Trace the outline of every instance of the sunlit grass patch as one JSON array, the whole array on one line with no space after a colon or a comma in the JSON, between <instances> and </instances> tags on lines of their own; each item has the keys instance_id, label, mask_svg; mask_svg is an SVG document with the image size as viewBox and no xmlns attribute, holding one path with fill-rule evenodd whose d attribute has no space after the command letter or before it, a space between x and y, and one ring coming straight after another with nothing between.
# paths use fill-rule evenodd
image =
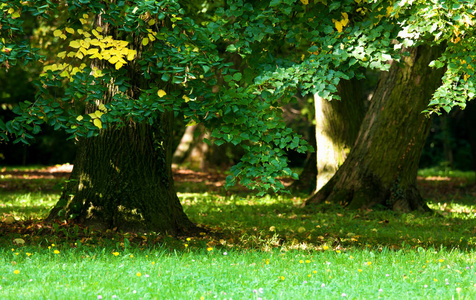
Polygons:
<instances>
[{"instance_id":1,"label":"sunlit grass patch","mask_svg":"<svg viewBox=\"0 0 476 300\"><path fill-rule=\"evenodd\" d=\"M447 168L433 167L435 168L430 168L422 169L418 170L418 175L425 178L429 178L438 181L447 181L453 178L465 179L465 180L474 182L476 176L474 171L466 171L454 170Z\"/></svg>"},{"instance_id":2,"label":"sunlit grass patch","mask_svg":"<svg viewBox=\"0 0 476 300\"><path fill-rule=\"evenodd\" d=\"M49 211L58 200L60 195L57 193L45 193L35 192L31 193L13 192L0 192L0 221L3 216L12 216L16 221L30 219L30 218L37 219L46 217Z\"/></svg>"},{"instance_id":3,"label":"sunlit grass patch","mask_svg":"<svg viewBox=\"0 0 476 300\"><path fill-rule=\"evenodd\" d=\"M203 299L242 299L333 298L356 298L375 299L379 297L388 298L470 298L476 293L475 280L475 252L440 249L402 249L398 251L391 251L386 248L380 249L341 251L337 250L307 251L239 251L205 247L191 251L172 251L159 247L145 248L96 248L86 247L72 248L67 245L50 245L47 249L27 246L0 250L0 263L3 267L0 294L3 299L29 298L106 299Z\"/></svg>"}]
</instances>

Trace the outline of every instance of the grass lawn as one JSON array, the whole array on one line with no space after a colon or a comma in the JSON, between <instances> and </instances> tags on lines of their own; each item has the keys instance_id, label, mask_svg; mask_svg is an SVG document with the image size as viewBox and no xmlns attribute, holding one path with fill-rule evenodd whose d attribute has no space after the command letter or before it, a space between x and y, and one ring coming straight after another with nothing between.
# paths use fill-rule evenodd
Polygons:
<instances>
[{"instance_id":1,"label":"grass lawn","mask_svg":"<svg viewBox=\"0 0 476 300\"><path fill-rule=\"evenodd\" d=\"M172 237L152 234L147 235L112 231L99 232L72 224L62 223L45 224L41 220L59 197L59 192L52 188L60 179L40 179L3 177L0 183L7 187L0 194L0 299L291 299L372 299L381 297L387 299L465 299L476 298L476 258L475 248L476 216L474 174L459 174L452 176L424 171L420 183L422 193L435 213L427 214L402 214L386 211L348 211L331 204L310 208L300 206L302 198L289 196L268 196L259 198L244 194L232 195L220 192L206 193L189 186L184 182L178 182L179 195L185 210L192 220L204 228L204 232L197 236Z\"/></svg>"}]
</instances>

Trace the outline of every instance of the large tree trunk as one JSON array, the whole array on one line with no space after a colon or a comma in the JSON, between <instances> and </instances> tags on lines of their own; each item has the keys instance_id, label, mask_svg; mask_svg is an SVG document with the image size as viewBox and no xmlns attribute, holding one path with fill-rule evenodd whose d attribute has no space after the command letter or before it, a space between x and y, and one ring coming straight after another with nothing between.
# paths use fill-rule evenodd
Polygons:
<instances>
[{"instance_id":1,"label":"large tree trunk","mask_svg":"<svg viewBox=\"0 0 476 300\"><path fill-rule=\"evenodd\" d=\"M338 86L338 93L342 100L329 101L315 94L314 99L316 124L317 166L316 191L320 190L332 177L345 160L357 137L359 129L365 114L365 104L362 86L362 82L356 79L352 79L348 81L342 80Z\"/></svg>"},{"instance_id":2,"label":"large tree trunk","mask_svg":"<svg viewBox=\"0 0 476 300\"><path fill-rule=\"evenodd\" d=\"M366 208L378 205L384 206L394 210L403 211L419 210L424 211L430 210L417 191L416 182L418 163L431 120L421 112L426 108L433 93L440 83L443 71L429 68L428 64L441 54L441 49L421 46L410 50L410 56L406 57L403 64L393 62L389 72L383 74L362 124L356 142L347 159L341 167L326 185L306 202L310 204L325 201L335 202L350 208Z\"/></svg>"},{"instance_id":3,"label":"large tree trunk","mask_svg":"<svg viewBox=\"0 0 476 300\"><path fill-rule=\"evenodd\" d=\"M113 124L109 124L108 129L101 129L98 136L80 140L74 167L69 181L59 201L50 213L48 219L63 218L73 219L83 224L104 228L113 228L117 227L127 230L148 230L178 234L196 228L184 213L175 191L171 169L173 141L173 113L162 113L153 125L136 123L128 120L124 126L116 128ZM140 73L131 62L128 66L131 87L127 92L128 96L135 99L139 98L141 88L150 84ZM96 25L102 27L104 35L112 35L115 39L118 33L106 23L102 22L101 15L96 18ZM103 104L113 102L117 87L109 83L109 92L104 95ZM140 50L142 45L140 37L134 35L134 48ZM93 113L101 103L86 106L86 113ZM104 61L98 61L93 64L100 69L104 67Z\"/></svg>"},{"instance_id":4,"label":"large tree trunk","mask_svg":"<svg viewBox=\"0 0 476 300\"><path fill-rule=\"evenodd\" d=\"M117 227L127 230L150 230L177 234L195 227L184 213L174 188L171 166L171 114L164 114L160 123L156 128L146 125L132 125L118 129L110 129L102 131L98 137L81 140L70 181L56 206L51 212L49 218L63 217L72 218L81 223L89 225L94 225L100 228L112 228Z\"/></svg>"}]
</instances>

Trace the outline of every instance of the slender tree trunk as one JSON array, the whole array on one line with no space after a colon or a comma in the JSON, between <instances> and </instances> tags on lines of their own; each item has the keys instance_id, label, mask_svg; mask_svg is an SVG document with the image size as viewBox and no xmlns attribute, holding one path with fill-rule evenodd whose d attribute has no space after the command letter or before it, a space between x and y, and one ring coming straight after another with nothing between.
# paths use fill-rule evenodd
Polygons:
<instances>
[{"instance_id":1,"label":"slender tree trunk","mask_svg":"<svg viewBox=\"0 0 476 300\"><path fill-rule=\"evenodd\" d=\"M117 128L109 124L110 128L100 130L98 137L80 140L74 167L69 181L59 201L50 213L48 219L63 218L73 219L80 223L101 228L112 228L117 227L127 230L149 230L179 234L196 228L184 213L175 191L171 169L172 155L173 113L162 113L153 125L136 123L128 120L125 125ZM131 87L127 93L131 98L138 99L140 88L148 84L131 62L128 69ZM105 35L109 34L116 38L115 29L102 22L100 14L96 21L97 26L101 26ZM111 83L108 94L104 95L103 103L112 102L117 89ZM134 37L134 49L141 49L140 37ZM99 104L86 107L86 113L94 112ZM101 62L96 62L97 67L102 68Z\"/></svg>"},{"instance_id":2,"label":"slender tree trunk","mask_svg":"<svg viewBox=\"0 0 476 300\"><path fill-rule=\"evenodd\" d=\"M354 79L347 81L342 80L338 86L338 94L342 97L340 101L329 101L315 94L314 99L316 124L317 164L316 191L320 190L329 180L343 163L355 141L361 124L365 114L365 105L361 81Z\"/></svg>"},{"instance_id":3,"label":"slender tree trunk","mask_svg":"<svg viewBox=\"0 0 476 300\"><path fill-rule=\"evenodd\" d=\"M352 208L365 208L381 205L398 211L429 210L419 193L416 186L416 179L418 163L431 120L421 112L426 108L433 93L440 83L443 71L430 68L428 64L442 53L442 49L421 46L410 50L410 56L406 57L403 64L393 63L389 72L383 74L362 124L355 144L343 165L322 189L308 200L307 204L318 203L324 201L337 202L344 206Z\"/></svg>"}]
</instances>

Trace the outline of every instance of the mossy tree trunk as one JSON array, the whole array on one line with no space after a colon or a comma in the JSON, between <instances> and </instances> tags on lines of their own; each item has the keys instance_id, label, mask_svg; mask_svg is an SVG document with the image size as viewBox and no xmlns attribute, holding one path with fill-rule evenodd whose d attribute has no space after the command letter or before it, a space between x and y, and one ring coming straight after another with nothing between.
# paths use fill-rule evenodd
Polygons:
<instances>
[{"instance_id":1,"label":"mossy tree trunk","mask_svg":"<svg viewBox=\"0 0 476 300\"><path fill-rule=\"evenodd\" d=\"M362 82L356 79L352 79L347 81L343 80L338 84L338 93L341 98L340 102L337 100L329 101L317 95L314 96L316 125L316 143L317 147L316 151L317 165L316 191L320 190L329 180L343 163L355 141L361 124L365 114L365 104L362 86Z\"/></svg>"},{"instance_id":2,"label":"mossy tree trunk","mask_svg":"<svg viewBox=\"0 0 476 300\"><path fill-rule=\"evenodd\" d=\"M99 228L120 228L126 230L146 230L179 234L194 229L194 225L185 214L175 191L171 167L172 155L173 113L161 113L153 125L137 123L129 120L121 128L109 123L109 129L101 129L97 137L80 139L72 174L59 201L50 213L48 219L64 218L71 219L83 224L95 226ZM128 68L131 87L127 94L134 99L138 99L140 88L150 83L143 79L139 70L131 63ZM116 38L115 30L101 21L101 16L97 16L96 25L101 26L105 35L111 35ZM103 104L113 101L113 97L117 91L111 83L108 94L104 95ZM141 49L140 37L133 37L135 49ZM94 112L100 104L86 106L86 113ZM103 67L99 61L94 66Z\"/></svg>"},{"instance_id":3,"label":"mossy tree trunk","mask_svg":"<svg viewBox=\"0 0 476 300\"><path fill-rule=\"evenodd\" d=\"M389 72L383 73L361 127L356 141L347 159L338 171L320 191L307 200L307 204L318 203L324 201L336 202L350 208L367 208L379 205L395 210L402 211L418 210L425 211L429 209L417 190L416 181L418 163L431 122L430 118L421 113L427 106L432 95L441 82L443 70L436 70L427 66L430 62L438 57L442 49L422 46L409 50L410 56L405 58L403 64L393 62Z\"/></svg>"}]
</instances>

